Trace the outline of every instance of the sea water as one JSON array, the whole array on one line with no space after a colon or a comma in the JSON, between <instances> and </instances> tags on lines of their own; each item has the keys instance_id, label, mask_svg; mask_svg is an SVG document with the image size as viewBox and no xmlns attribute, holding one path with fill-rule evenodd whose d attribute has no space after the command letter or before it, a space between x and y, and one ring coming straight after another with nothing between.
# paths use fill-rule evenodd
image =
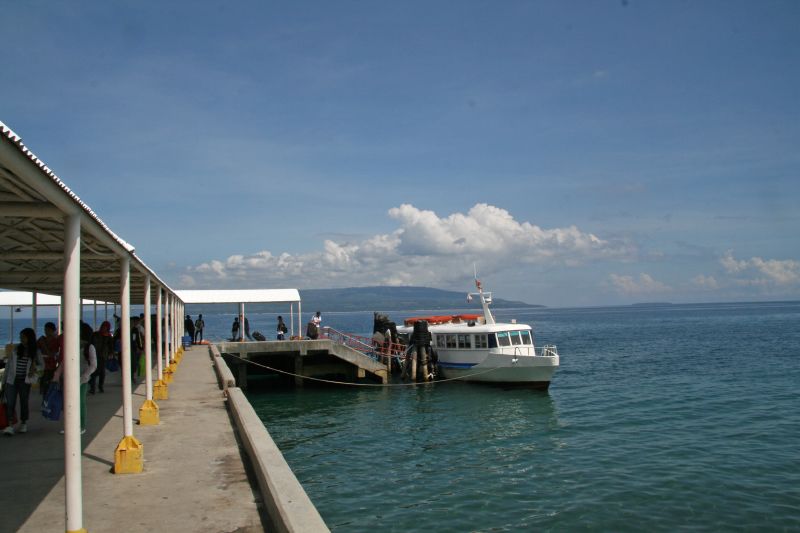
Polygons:
<instances>
[{"instance_id":1,"label":"sea water","mask_svg":"<svg viewBox=\"0 0 800 533\"><path fill-rule=\"evenodd\" d=\"M675 531L800 531L800 303L767 303L496 311L498 320L516 319L534 326L537 344L558 344L562 362L548 393L467 383L426 384L409 387L333 387L250 391L250 400L329 527L334 531ZM371 313L322 314L325 323L338 329L358 331L371 321Z\"/></svg>"},{"instance_id":2,"label":"sea water","mask_svg":"<svg viewBox=\"0 0 800 533\"><path fill-rule=\"evenodd\" d=\"M334 531L677 531L800 531L800 302L561 309L496 310L497 319L534 325L536 344L558 344L562 364L547 392L454 382L392 387L323 387L252 389L247 395L328 526ZM370 334L373 313L332 313L323 311L323 324L343 331ZM205 315L208 338L228 336L233 313ZM273 338L276 314L250 314L251 328ZM8 320L0 320L0 339L8 333ZM396 321L419 312L391 313Z\"/></svg>"}]
</instances>

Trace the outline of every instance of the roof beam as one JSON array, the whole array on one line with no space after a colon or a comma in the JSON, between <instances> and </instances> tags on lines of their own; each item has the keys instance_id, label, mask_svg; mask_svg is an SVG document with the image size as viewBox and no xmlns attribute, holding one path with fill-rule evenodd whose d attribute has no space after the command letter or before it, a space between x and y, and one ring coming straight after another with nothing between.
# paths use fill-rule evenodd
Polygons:
<instances>
[{"instance_id":1,"label":"roof beam","mask_svg":"<svg viewBox=\"0 0 800 533\"><path fill-rule=\"evenodd\" d=\"M0 202L0 218L63 218L64 213L56 207L51 204L43 202Z\"/></svg>"},{"instance_id":2,"label":"roof beam","mask_svg":"<svg viewBox=\"0 0 800 533\"><path fill-rule=\"evenodd\" d=\"M0 282L7 280L14 281L24 281L28 279L46 279L59 280L63 281L64 271L11 271L9 272L0 272ZM92 271L82 270L80 275L81 279L94 278L110 278L112 279L119 278L119 272L99 271L94 272Z\"/></svg>"},{"instance_id":3,"label":"roof beam","mask_svg":"<svg viewBox=\"0 0 800 533\"><path fill-rule=\"evenodd\" d=\"M5 252L0 257L0 261L35 261L39 260L52 261L63 260L63 252L58 251L48 252L40 252L33 251L29 252ZM103 254L92 252L82 249L81 262L88 261L103 261L116 260L119 256L112 254Z\"/></svg>"}]
</instances>

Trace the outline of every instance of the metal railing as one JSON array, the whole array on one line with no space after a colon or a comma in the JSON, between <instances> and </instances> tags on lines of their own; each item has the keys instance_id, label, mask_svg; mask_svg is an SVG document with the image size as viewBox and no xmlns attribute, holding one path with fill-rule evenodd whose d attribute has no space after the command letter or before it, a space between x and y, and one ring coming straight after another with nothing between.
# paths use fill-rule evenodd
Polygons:
<instances>
[{"instance_id":1,"label":"metal railing","mask_svg":"<svg viewBox=\"0 0 800 533\"><path fill-rule=\"evenodd\" d=\"M555 345L544 345L540 350L539 356L548 357L558 357L557 346Z\"/></svg>"},{"instance_id":2,"label":"metal railing","mask_svg":"<svg viewBox=\"0 0 800 533\"><path fill-rule=\"evenodd\" d=\"M377 343L368 337L341 332L333 328L327 326L323 328L322 338L327 338L333 342L347 346L371 358L382 362L388 364L393 357L399 358L405 355L406 346L402 344L389 342Z\"/></svg>"}]
</instances>

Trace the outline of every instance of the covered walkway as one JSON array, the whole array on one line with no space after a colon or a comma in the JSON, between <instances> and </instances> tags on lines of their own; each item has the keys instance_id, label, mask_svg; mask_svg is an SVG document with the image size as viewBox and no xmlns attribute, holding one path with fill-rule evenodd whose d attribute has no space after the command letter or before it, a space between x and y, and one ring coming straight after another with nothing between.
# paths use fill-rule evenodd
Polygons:
<instances>
[{"instance_id":1,"label":"covered walkway","mask_svg":"<svg viewBox=\"0 0 800 533\"><path fill-rule=\"evenodd\" d=\"M85 523L92 532L147 531L190 532L199 531L262 532L261 503L258 491L254 491L244 466L222 392L218 386L206 346L196 346L187 350L171 387L169 401L161 403L161 425L143 426L136 431L147 446L144 471L134 476L112 476L113 461L109 454L121 436L120 372L114 373L106 385L106 393L89 397L88 429L83 442L83 486ZM0 493L0 530L36 533L63 531L65 487L63 467L63 436L58 434L61 423L47 421L37 414L32 418L29 433L0 440L0 469L3 473L3 489ZM133 393L138 403L144 400L145 392L143 383Z\"/></svg>"},{"instance_id":2,"label":"covered walkway","mask_svg":"<svg viewBox=\"0 0 800 533\"><path fill-rule=\"evenodd\" d=\"M111 418L117 425L117 443L96 456L111 463L114 474L140 474L143 470L146 443L134 436L134 409L138 408L140 425L153 425L159 429L159 407L155 401L169 398L168 385L182 352L178 342L183 313L182 303L173 290L165 283L137 256L133 247L118 236L30 150L12 130L0 121L0 289L30 291L32 303L40 292L61 298L63 346L61 357L63 367L64 433L61 439L64 481L64 496L59 514L66 532L85 531L82 468L82 439L79 416L80 374L79 362L80 352L79 326L82 299L116 303L120 305L121 355L120 390L121 416ZM131 304L141 304L144 310L144 339L157 339L154 345L145 341L143 357L147 360L143 402L137 397L135 407L131 387ZM29 476L37 476L34 461ZM37 326L34 312L34 329L41 333ZM154 376L152 361L156 361Z\"/></svg>"}]
</instances>

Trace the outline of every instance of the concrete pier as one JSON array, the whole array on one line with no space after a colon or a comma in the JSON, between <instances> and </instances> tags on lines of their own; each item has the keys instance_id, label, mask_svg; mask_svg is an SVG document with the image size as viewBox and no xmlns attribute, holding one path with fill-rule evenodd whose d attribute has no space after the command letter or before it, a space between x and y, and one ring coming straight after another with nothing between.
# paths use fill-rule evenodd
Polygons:
<instances>
[{"instance_id":1,"label":"concrete pier","mask_svg":"<svg viewBox=\"0 0 800 533\"><path fill-rule=\"evenodd\" d=\"M255 475L248 473L250 469L239 444L206 346L194 346L187 351L170 386L169 399L159 403L161 424L154 426L137 426L137 435L144 446L144 471L140 474L111 474L115 448L121 435L120 371L108 375L104 393L88 397L88 429L82 440L83 496L84 527L90 532L163 531L177 532L218 531L256 532L266 530L268 520ZM62 423L45 421L38 411L39 391L32 391L29 433L0 439L0 470L2 476L0 531L64 532L64 518L63 435L58 434ZM134 403L138 405L145 400L144 385L135 388Z\"/></svg>"}]
</instances>

